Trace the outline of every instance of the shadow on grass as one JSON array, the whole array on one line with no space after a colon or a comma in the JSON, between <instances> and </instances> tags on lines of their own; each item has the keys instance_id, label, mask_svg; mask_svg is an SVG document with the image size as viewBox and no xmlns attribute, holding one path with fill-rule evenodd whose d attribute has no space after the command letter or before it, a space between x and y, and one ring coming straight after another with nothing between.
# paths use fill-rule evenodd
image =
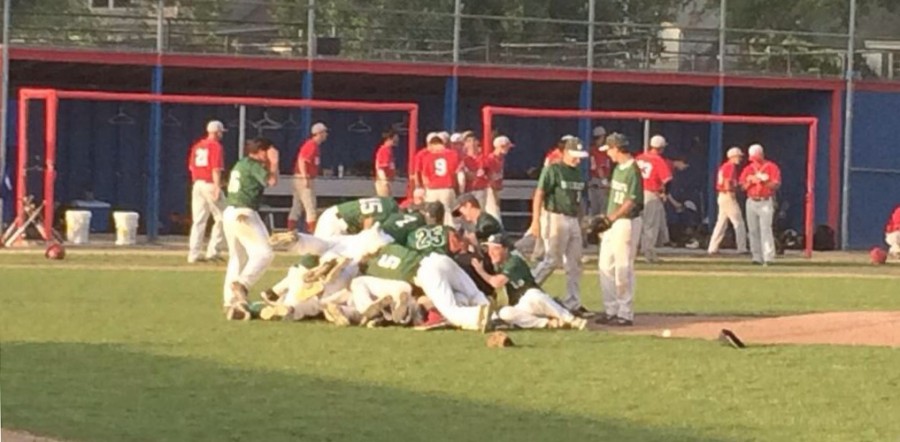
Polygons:
<instances>
[{"instance_id":1,"label":"shadow on grass","mask_svg":"<svg viewBox=\"0 0 900 442\"><path fill-rule=\"evenodd\" d=\"M688 429L651 427L634 422L512 408L447 396L296 374L236 369L209 361L139 353L118 345L67 343L5 343L2 349L3 418L6 427L69 440L100 441L151 440L167 441L286 440L334 441L345 440L458 440L462 441L519 440L715 441ZM604 394L598 390L584 394Z\"/></svg>"}]
</instances>

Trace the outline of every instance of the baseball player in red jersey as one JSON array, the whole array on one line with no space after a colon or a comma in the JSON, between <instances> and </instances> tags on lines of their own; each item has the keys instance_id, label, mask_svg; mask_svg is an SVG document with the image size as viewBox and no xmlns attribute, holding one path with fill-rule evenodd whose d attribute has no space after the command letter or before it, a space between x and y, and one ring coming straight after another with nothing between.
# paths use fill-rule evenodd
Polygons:
<instances>
[{"instance_id":1,"label":"baseball player in red jersey","mask_svg":"<svg viewBox=\"0 0 900 442\"><path fill-rule=\"evenodd\" d=\"M382 134L382 143L376 151L374 164L375 174L375 185L376 195L380 197L389 197L391 194L391 183L393 182L396 172L396 168L393 149L399 141L399 137L393 130L389 130Z\"/></svg>"},{"instance_id":2,"label":"baseball player in red jersey","mask_svg":"<svg viewBox=\"0 0 900 442\"><path fill-rule=\"evenodd\" d=\"M719 167L716 183L718 210L718 215L708 248L708 254L712 255L718 253L719 247L725 235L729 220L735 230L736 248L741 255L747 251L747 235L742 212L737 199L737 192L740 187L738 181L738 168L744 155L739 147L731 147L727 153L727 160Z\"/></svg>"},{"instance_id":3,"label":"baseball player in red jersey","mask_svg":"<svg viewBox=\"0 0 900 442\"><path fill-rule=\"evenodd\" d=\"M659 233L665 221L665 203L667 196L667 185L672 179L672 172L668 163L661 155L667 144L665 138L660 135L654 135L650 141L650 149L635 158L642 175L644 199L644 208L642 216L642 232L640 246L647 261L652 263L659 262L656 249Z\"/></svg>"},{"instance_id":4,"label":"baseball player in red jersey","mask_svg":"<svg viewBox=\"0 0 900 442\"><path fill-rule=\"evenodd\" d=\"M504 136L496 136L493 141L493 152L486 157L484 164L485 172L488 176L489 183L484 207L486 212L502 223L501 214L501 195L503 187L503 180L505 156L514 145L508 137Z\"/></svg>"},{"instance_id":5,"label":"baseball player in red jersey","mask_svg":"<svg viewBox=\"0 0 900 442\"><path fill-rule=\"evenodd\" d=\"M419 189L424 189L424 183L422 177L422 170L425 156L429 154L431 145L427 144L418 150L413 157L413 178L414 188ZM437 135L435 132L431 132L426 137L426 141Z\"/></svg>"},{"instance_id":6,"label":"baseball player in red jersey","mask_svg":"<svg viewBox=\"0 0 900 442\"><path fill-rule=\"evenodd\" d=\"M224 169L224 159L223 148L220 141L225 131L224 125L219 121L214 120L207 124L207 137L193 144L188 159L188 166L192 180L192 217L193 223L190 232L188 262L193 263L204 260L218 259L218 250L224 245L225 241L223 230L222 215L224 208L224 199L221 191L222 187L222 173ZM208 219L210 215L214 218L214 224L205 256L201 258L201 251L203 239Z\"/></svg>"},{"instance_id":7,"label":"baseball player in red jersey","mask_svg":"<svg viewBox=\"0 0 900 442\"><path fill-rule=\"evenodd\" d=\"M889 255L895 259L900 259L900 204L893 211L885 227L885 240L889 247Z\"/></svg>"},{"instance_id":8,"label":"baseball player in red jersey","mask_svg":"<svg viewBox=\"0 0 900 442\"><path fill-rule=\"evenodd\" d=\"M743 169L739 180L747 195L746 208L750 247L753 263L765 265L775 260L776 252L773 231L774 197L781 184L781 173L779 168L775 163L765 159L763 146L754 143L748 150L750 163Z\"/></svg>"},{"instance_id":9,"label":"baseball player in red jersey","mask_svg":"<svg viewBox=\"0 0 900 442\"><path fill-rule=\"evenodd\" d=\"M589 151L590 157L590 177L588 191L590 214L595 215L605 213L607 209L607 202L609 191L609 178L611 171L611 162L609 156L605 151L601 151L599 148L605 144L606 132L605 127L598 126L593 129L593 143Z\"/></svg>"},{"instance_id":10,"label":"baseball player in red jersey","mask_svg":"<svg viewBox=\"0 0 900 442\"><path fill-rule=\"evenodd\" d=\"M299 148L295 164L293 186L293 202L288 218L288 230L295 230L301 214L304 211L308 232L314 232L317 218L316 198L314 186L314 181L317 176L320 163L320 146L328 137L328 128L322 123L315 123L311 129L311 137Z\"/></svg>"},{"instance_id":11,"label":"baseball player in red jersey","mask_svg":"<svg viewBox=\"0 0 900 442\"><path fill-rule=\"evenodd\" d=\"M463 159L463 170L465 179L463 192L472 194L479 203L480 207L486 207L487 190L490 180L485 169L485 156L482 155L480 143L473 132L468 131L463 134L463 145L465 149L465 155Z\"/></svg>"},{"instance_id":12,"label":"baseball player in red jersey","mask_svg":"<svg viewBox=\"0 0 900 442\"><path fill-rule=\"evenodd\" d=\"M426 191L425 202L440 202L445 208L444 224L449 226L453 226L452 207L456 198L456 177L460 167L460 158L456 152L446 147L447 140L435 133L427 141L429 145L429 151L422 159L421 170L423 185Z\"/></svg>"}]
</instances>

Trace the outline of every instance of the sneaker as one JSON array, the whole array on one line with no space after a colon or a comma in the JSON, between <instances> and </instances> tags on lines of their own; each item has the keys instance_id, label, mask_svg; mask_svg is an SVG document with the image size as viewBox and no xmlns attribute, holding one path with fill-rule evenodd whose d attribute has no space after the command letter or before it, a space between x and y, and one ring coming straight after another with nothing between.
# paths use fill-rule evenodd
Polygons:
<instances>
[{"instance_id":1,"label":"sneaker","mask_svg":"<svg viewBox=\"0 0 900 442\"><path fill-rule=\"evenodd\" d=\"M477 328L483 333L490 331L492 312L492 307L490 303L479 306Z\"/></svg>"},{"instance_id":2,"label":"sneaker","mask_svg":"<svg viewBox=\"0 0 900 442\"><path fill-rule=\"evenodd\" d=\"M249 321L251 318L251 314L248 307L246 303L233 303L226 311L225 316L227 320L234 321Z\"/></svg>"},{"instance_id":3,"label":"sneaker","mask_svg":"<svg viewBox=\"0 0 900 442\"><path fill-rule=\"evenodd\" d=\"M364 311L360 312L362 316L370 321L383 316L383 311L386 307L390 306L392 301L390 297L385 297L373 303L367 308Z\"/></svg>"},{"instance_id":4,"label":"sneaker","mask_svg":"<svg viewBox=\"0 0 900 442\"><path fill-rule=\"evenodd\" d=\"M342 327L346 327L350 325L350 321L337 304L326 304L323 309L323 313L326 319L330 322L337 326Z\"/></svg>"},{"instance_id":5,"label":"sneaker","mask_svg":"<svg viewBox=\"0 0 900 442\"><path fill-rule=\"evenodd\" d=\"M570 328L577 330L585 330L587 327L588 323L587 319L575 317L569 324Z\"/></svg>"},{"instance_id":6,"label":"sneaker","mask_svg":"<svg viewBox=\"0 0 900 442\"><path fill-rule=\"evenodd\" d=\"M633 321L631 320L626 319L618 317L616 317L610 321L608 325L618 327L626 327L633 326Z\"/></svg>"},{"instance_id":7,"label":"sneaker","mask_svg":"<svg viewBox=\"0 0 900 442\"><path fill-rule=\"evenodd\" d=\"M230 284L230 290L232 295L231 304L240 303L247 304L248 302L247 296L248 292L247 288L239 282L235 281Z\"/></svg>"},{"instance_id":8,"label":"sneaker","mask_svg":"<svg viewBox=\"0 0 900 442\"><path fill-rule=\"evenodd\" d=\"M422 331L427 331L440 329L447 328L451 326L447 320L435 309L428 310L426 321L414 327L415 330Z\"/></svg>"},{"instance_id":9,"label":"sneaker","mask_svg":"<svg viewBox=\"0 0 900 442\"><path fill-rule=\"evenodd\" d=\"M401 324L408 323L410 318L410 294L404 292L392 298L395 298L392 308L392 321L397 324Z\"/></svg>"},{"instance_id":10,"label":"sneaker","mask_svg":"<svg viewBox=\"0 0 900 442\"><path fill-rule=\"evenodd\" d=\"M594 322L595 324L606 325L610 325L617 317L614 315L610 315L604 312L599 314L595 317Z\"/></svg>"},{"instance_id":11,"label":"sneaker","mask_svg":"<svg viewBox=\"0 0 900 442\"><path fill-rule=\"evenodd\" d=\"M281 297L271 289L268 289L260 293L260 297L268 304L273 305L279 302Z\"/></svg>"}]
</instances>

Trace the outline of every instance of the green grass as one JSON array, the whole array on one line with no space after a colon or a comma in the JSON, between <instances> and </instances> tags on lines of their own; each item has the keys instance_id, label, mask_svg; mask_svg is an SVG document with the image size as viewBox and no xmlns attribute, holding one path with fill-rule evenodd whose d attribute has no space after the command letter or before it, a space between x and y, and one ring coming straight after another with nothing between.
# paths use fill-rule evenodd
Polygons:
<instances>
[{"instance_id":1,"label":"green grass","mask_svg":"<svg viewBox=\"0 0 900 442\"><path fill-rule=\"evenodd\" d=\"M47 266L41 257L0 254L0 374L3 426L74 441L371 440L406 440L825 441L900 441L900 353L896 349L824 346L760 346L737 352L707 341L673 340L582 332L515 332L518 349L487 350L483 335L467 332L422 333L401 329L339 329L320 323L228 323L220 315L221 268L212 264L197 271L182 271L181 256L75 256L49 267L26 268L25 264ZM883 278L833 278L700 275L686 272L678 275L638 275L638 311L757 313L844 310L900 310L897 281ZM587 275L582 285L586 298L593 306L599 302L595 276ZM815 268L817 272L855 273L853 265ZM282 273L273 269L262 284L276 280ZM561 287L558 277L548 287L552 293ZM285 266L290 258L280 257L277 265ZM112 264L134 268L114 270Z\"/></svg>"}]
</instances>

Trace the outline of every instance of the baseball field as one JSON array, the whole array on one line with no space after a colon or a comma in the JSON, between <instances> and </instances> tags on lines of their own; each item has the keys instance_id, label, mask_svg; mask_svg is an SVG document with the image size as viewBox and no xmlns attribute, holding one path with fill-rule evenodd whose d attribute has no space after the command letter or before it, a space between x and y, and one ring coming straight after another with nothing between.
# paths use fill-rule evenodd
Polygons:
<instances>
[{"instance_id":1,"label":"baseball field","mask_svg":"<svg viewBox=\"0 0 900 442\"><path fill-rule=\"evenodd\" d=\"M224 264L185 265L182 252L71 252L65 261L46 261L40 253L0 253L0 373L3 440L30 440L25 433L65 441L187 441L500 440L722 441L900 441L900 323L892 313L883 313L881 323L871 322L865 312L900 311L900 265L871 267L863 255L807 261L795 259L765 268L730 259L673 259L653 267L638 264L637 327L625 334L606 331L513 331L514 348L486 349L484 334L458 331L419 332L408 329L338 328L323 322L228 322L219 307ZM741 336L741 322L765 321L743 336L749 347L739 350L723 345L702 331L682 332L682 325L722 318ZM776 342L853 332L866 345L774 344L762 337L769 327L780 327ZM783 317L816 312L843 312L841 321L824 319L815 331L794 327ZM583 296L591 309L600 307L595 273L583 276ZM292 258L281 254L254 293L283 275ZM560 293L562 278L554 275L547 292ZM659 327L671 328L672 338L661 337Z\"/></svg>"}]
</instances>

